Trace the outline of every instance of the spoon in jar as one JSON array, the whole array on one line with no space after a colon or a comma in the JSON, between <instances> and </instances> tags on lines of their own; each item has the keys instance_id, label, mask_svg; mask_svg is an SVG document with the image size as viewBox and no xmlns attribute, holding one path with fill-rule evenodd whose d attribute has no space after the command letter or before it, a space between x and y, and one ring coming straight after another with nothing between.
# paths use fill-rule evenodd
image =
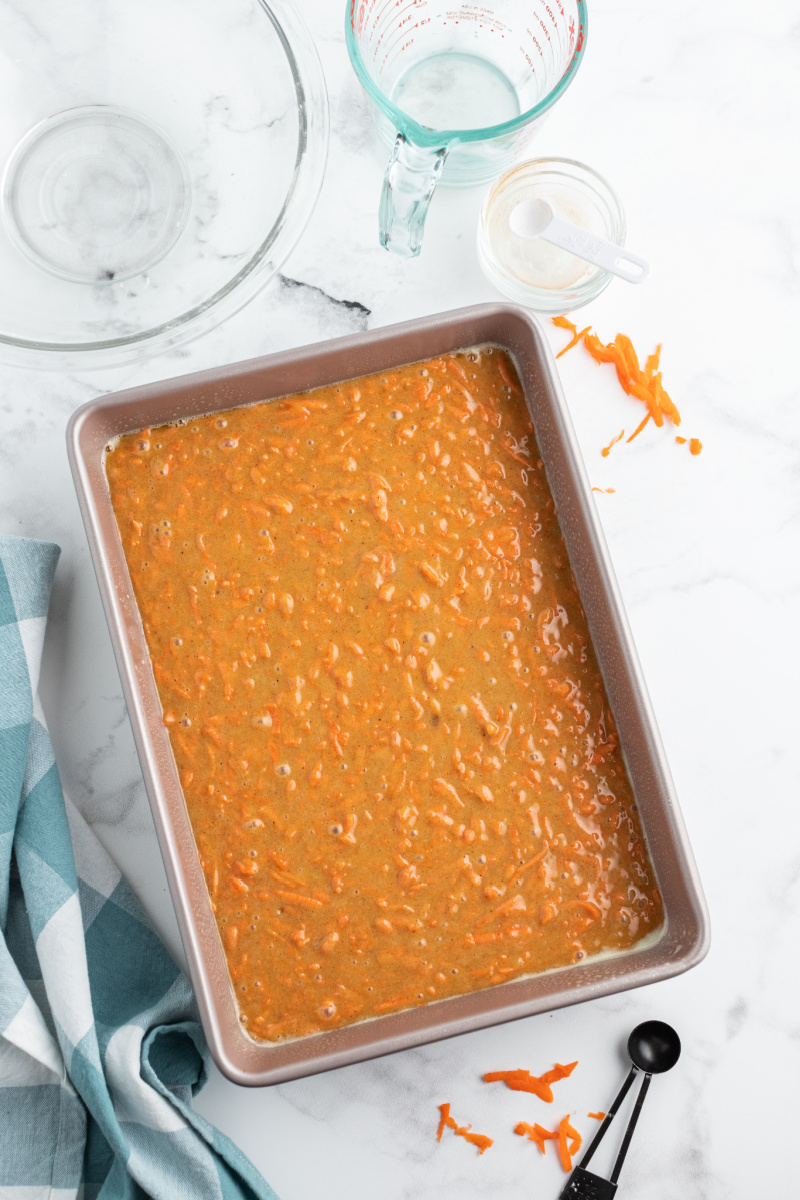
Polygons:
<instances>
[{"instance_id":1,"label":"spoon in jar","mask_svg":"<svg viewBox=\"0 0 800 1200\"><path fill-rule=\"evenodd\" d=\"M652 1076L669 1071L680 1058L681 1044L677 1032L666 1023L654 1020L642 1023L633 1030L628 1041L628 1053L633 1065L623 1085L578 1166L573 1171L560 1196L560 1200L612 1200L617 1190L619 1175L633 1135ZM645 1074L609 1181L585 1169L588 1163L639 1072Z\"/></svg>"},{"instance_id":2,"label":"spoon in jar","mask_svg":"<svg viewBox=\"0 0 800 1200\"><path fill-rule=\"evenodd\" d=\"M556 216L551 206L542 199L523 200L513 208L509 216L509 227L514 234L525 240L542 239L629 282L641 284L650 274L650 266L645 260L627 251L622 247L597 236L566 220Z\"/></svg>"}]
</instances>

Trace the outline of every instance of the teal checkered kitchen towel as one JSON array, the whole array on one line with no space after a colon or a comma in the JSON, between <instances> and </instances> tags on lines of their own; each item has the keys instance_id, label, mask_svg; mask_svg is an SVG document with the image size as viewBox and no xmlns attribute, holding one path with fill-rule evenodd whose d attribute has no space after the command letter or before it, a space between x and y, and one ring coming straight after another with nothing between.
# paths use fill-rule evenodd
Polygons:
<instances>
[{"instance_id":1,"label":"teal checkered kitchen towel","mask_svg":"<svg viewBox=\"0 0 800 1200\"><path fill-rule=\"evenodd\" d=\"M191 1098L205 1083L207 1054L190 987L168 955L118 871L76 810L65 802L37 694L38 678L50 591L60 550L53 544L0 536L0 1199L5 1200L93 1200L276 1199L274 1192L239 1150L192 1109Z\"/></svg>"}]
</instances>

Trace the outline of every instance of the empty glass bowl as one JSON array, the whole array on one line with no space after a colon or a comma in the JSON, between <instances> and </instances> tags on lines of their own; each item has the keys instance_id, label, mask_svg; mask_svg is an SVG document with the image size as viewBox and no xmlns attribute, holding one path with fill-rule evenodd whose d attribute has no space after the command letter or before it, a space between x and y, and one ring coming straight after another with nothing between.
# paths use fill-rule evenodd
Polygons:
<instances>
[{"instance_id":1,"label":"empty glass bowl","mask_svg":"<svg viewBox=\"0 0 800 1200\"><path fill-rule=\"evenodd\" d=\"M202 333L245 305L277 271L308 222L321 186L328 144L328 111L323 74L311 37L290 0L63 0L51 5L34 0L0 0L0 167L2 171L0 242L0 357L34 366L107 365L138 353L159 351Z\"/></svg>"}]
</instances>

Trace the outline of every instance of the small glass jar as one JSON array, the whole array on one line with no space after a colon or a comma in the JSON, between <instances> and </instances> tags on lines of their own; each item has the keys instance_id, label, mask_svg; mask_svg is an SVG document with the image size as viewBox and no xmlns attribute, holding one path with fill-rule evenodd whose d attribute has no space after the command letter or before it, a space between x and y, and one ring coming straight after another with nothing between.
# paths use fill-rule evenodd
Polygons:
<instances>
[{"instance_id":1,"label":"small glass jar","mask_svg":"<svg viewBox=\"0 0 800 1200\"><path fill-rule=\"evenodd\" d=\"M602 293L613 277L611 273L593 265L542 239L525 239L512 232L509 223L510 214L519 202L535 199L544 200L552 207L555 215L621 247L625 244L626 224L621 203L610 185L596 172L584 164L565 158L542 158L523 162L506 173L494 184L483 205L478 229L477 250L480 266L487 279L507 297L535 311L553 315L572 311L588 303Z\"/></svg>"}]
</instances>

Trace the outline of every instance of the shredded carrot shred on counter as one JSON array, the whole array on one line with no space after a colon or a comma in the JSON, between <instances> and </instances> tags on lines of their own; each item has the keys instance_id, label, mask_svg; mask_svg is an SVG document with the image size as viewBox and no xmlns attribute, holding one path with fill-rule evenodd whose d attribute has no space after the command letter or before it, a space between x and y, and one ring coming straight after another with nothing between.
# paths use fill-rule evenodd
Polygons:
<instances>
[{"instance_id":1,"label":"shredded carrot shred on counter","mask_svg":"<svg viewBox=\"0 0 800 1200\"><path fill-rule=\"evenodd\" d=\"M610 441L607 446L602 449L602 456L607 457L610 453L612 447L621 440L626 430L622 429L619 434Z\"/></svg>"},{"instance_id":2,"label":"shredded carrot shred on counter","mask_svg":"<svg viewBox=\"0 0 800 1200\"><path fill-rule=\"evenodd\" d=\"M440 1142L444 1131L446 1127L453 1129L454 1133L477 1147L481 1156L493 1143L493 1139L488 1136L471 1132L471 1125L460 1127L450 1115L450 1103L439 1104L440 1120L437 1132L437 1142Z\"/></svg>"},{"instance_id":3,"label":"shredded carrot shred on counter","mask_svg":"<svg viewBox=\"0 0 800 1200\"><path fill-rule=\"evenodd\" d=\"M637 355L629 338L619 333L613 342L604 345L595 334L587 333L583 339L586 348L597 363L610 363L615 366L619 382L626 393L634 396L646 404L650 416L659 427L663 426L665 414L674 425L679 425L681 420L679 412L662 386L660 372L654 371L660 357L660 347L648 361L649 371L640 369Z\"/></svg>"},{"instance_id":4,"label":"shredded carrot shred on counter","mask_svg":"<svg viewBox=\"0 0 800 1200\"><path fill-rule=\"evenodd\" d=\"M590 327L578 332L577 326L564 316L553 318L554 325L572 332L571 341L558 352L557 358L582 341L587 351L597 363L614 365L623 390L646 405L648 411L641 423L627 441L633 441L652 418L657 427L663 427L665 416L675 427L681 424L680 412L664 388L660 369L661 344L647 357L644 369L640 366L638 357L630 339L620 332L612 342L605 345ZM697 455L702 451L702 443L697 439L690 439L690 453ZM607 456L612 446L622 438L621 434L602 450L603 456ZM678 443L686 440L677 438Z\"/></svg>"},{"instance_id":5,"label":"shredded carrot shred on counter","mask_svg":"<svg viewBox=\"0 0 800 1200\"><path fill-rule=\"evenodd\" d=\"M538 1077L532 1075L526 1070L520 1069L509 1071L492 1072L484 1075L484 1081L489 1082L504 1081L510 1089L517 1091L523 1091L535 1094L548 1103L553 1103L553 1094L551 1084L569 1076L578 1064L577 1061L565 1066L557 1063L551 1070Z\"/></svg>"},{"instance_id":6,"label":"shredded carrot shred on counter","mask_svg":"<svg viewBox=\"0 0 800 1200\"><path fill-rule=\"evenodd\" d=\"M550 1132L537 1123L533 1125L523 1122L519 1122L515 1127L514 1132L521 1136L526 1136L538 1145L542 1154L545 1154L545 1142L548 1140L558 1140L559 1135L558 1132Z\"/></svg>"},{"instance_id":7,"label":"shredded carrot shred on counter","mask_svg":"<svg viewBox=\"0 0 800 1200\"><path fill-rule=\"evenodd\" d=\"M556 356L556 358L560 357L579 342L584 336L591 331L591 326L587 326L582 330L578 331L576 325L575 325L564 317L560 318L553 318L554 323L572 331L572 340L560 350Z\"/></svg>"},{"instance_id":8,"label":"shredded carrot shred on counter","mask_svg":"<svg viewBox=\"0 0 800 1200\"><path fill-rule=\"evenodd\" d=\"M572 1170L572 1158L582 1146L582 1136L571 1126L568 1115L562 1119L559 1125L558 1135L559 1153L564 1171L568 1173Z\"/></svg>"},{"instance_id":9,"label":"shredded carrot shred on counter","mask_svg":"<svg viewBox=\"0 0 800 1200\"><path fill-rule=\"evenodd\" d=\"M548 1140L557 1141L559 1155L563 1169L568 1173L572 1170L572 1159L582 1145L582 1136L572 1127L568 1113L561 1121L557 1129L553 1131L548 1131L538 1124L532 1126L525 1122L519 1122L515 1127L514 1133L525 1137L537 1144L542 1154L545 1154L545 1144Z\"/></svg>"},{"instance_id":10,"label":"shredded carrot shred on counter","mask_svg":"<svg viewBox=\"0 0 800 1200\"><path fill-rule=\"evenodd\" d=\"M628 443L635 439L642 431L651 419L651 414L648 412L632 434L628 437L627 441Z\"/></svg>"},{"instance_id":11,"label":"shredded carrot shred on counter","mask_svg":"<svg viewBox=\"0 0 800 1200\"><path fill-rule=\"evenodd\" d=\"M600 1111L596 1112L592 1112L588 1113L588 1117L596 1119L601 1121L605 1119L607 1113Z\"/></svg>"},{"instance_id":12,"label":"shredded carrot shred on counter","mask_svg":"<svg viewBox=\"0 0 800 1200\"><path fill-rule=\"evenodd\" d=\"M648 378L653 378L660 364L660 357L663 344L659 343L656 348L653 354L649 356L646 361L645 372Z\"/></svg>"}]
</instances>

